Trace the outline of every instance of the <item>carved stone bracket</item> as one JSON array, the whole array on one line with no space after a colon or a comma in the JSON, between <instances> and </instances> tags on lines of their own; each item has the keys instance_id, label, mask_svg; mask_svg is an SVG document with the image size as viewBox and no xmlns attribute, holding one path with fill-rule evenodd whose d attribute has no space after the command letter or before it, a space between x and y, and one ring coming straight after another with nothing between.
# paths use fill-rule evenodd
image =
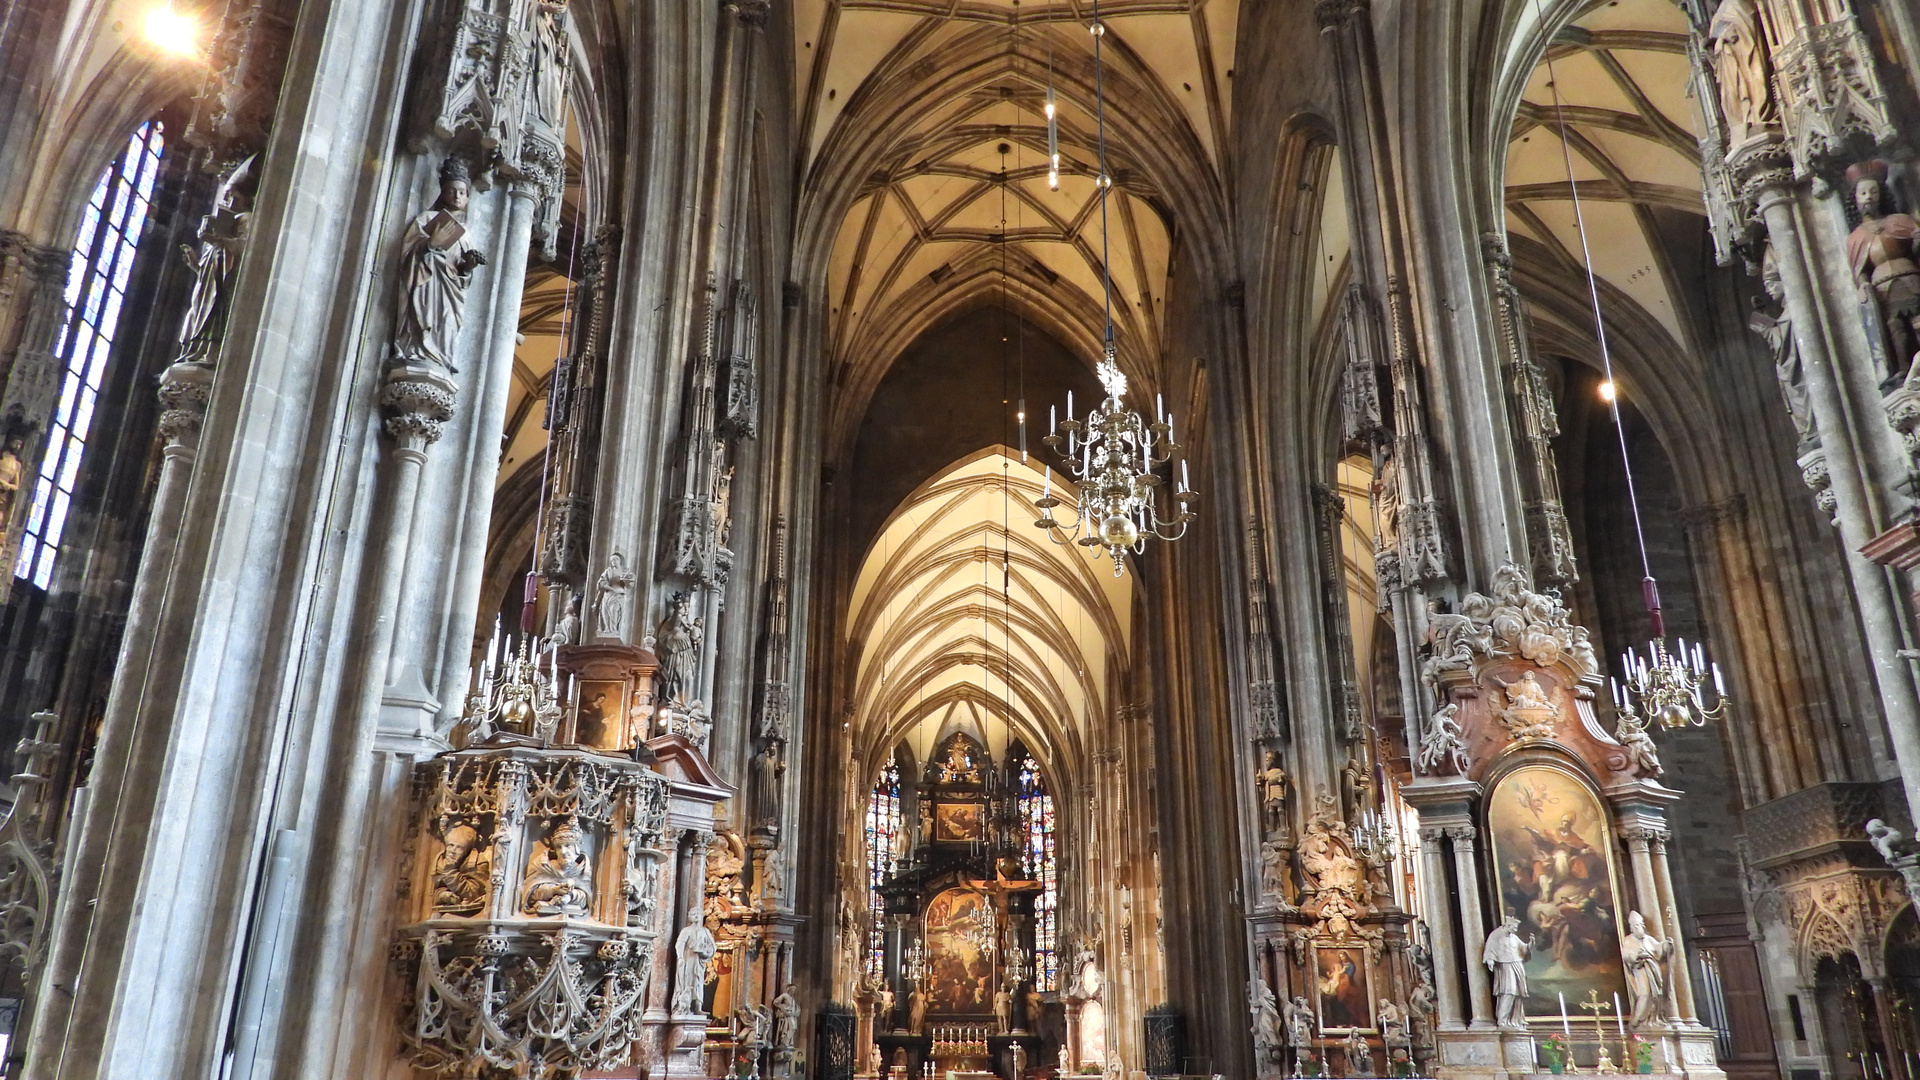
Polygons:
<instances>
[{"instance_id":1,"label":"carved stone bracket","mask_svg":"<svg viewBox=\"0 0 1920 1080\"><path fill-rule=\"evenodd\" d=\"M157 394L163 410L158 421L158 430L169 447L191 447L196 444L210 397L215 371L209 363L178 363L171 366L162 374Z\"/></svg>"},{"instance_id":2,"label":"carved stone bracket","mask_svg":"<svg viewBox=\"0 0 1920 1080\"><path fill-rule=\"evenodd\" d=\"M443 425L452 418L458 389L448 376L439 370L421 365L399 365L389 371L379 394L379 403L386 416L383 427L400 447L421 452L441 437Z\"/></svg>"}]
</instances>

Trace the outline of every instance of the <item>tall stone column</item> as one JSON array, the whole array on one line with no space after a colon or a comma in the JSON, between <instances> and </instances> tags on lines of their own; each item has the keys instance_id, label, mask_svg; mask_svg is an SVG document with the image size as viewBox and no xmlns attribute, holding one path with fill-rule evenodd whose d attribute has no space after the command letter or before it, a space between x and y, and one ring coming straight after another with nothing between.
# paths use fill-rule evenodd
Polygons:
<instances>
[{"instance_id":1,"label":"tall stone column","mask_svg":"<svg viewBox=\"0 0 1920 1080\"><path fill-rule=\"evenodd\" d=\"M1477 886L1479 872L1475 848L1476 828L1470 825L1457 825L1446 828L1446 835L1452 841L1457 877L1460 883L1463 958L1466 969L1472 1016L1472 1027L1476 1029L1494 1027L1490 978L1483 959L1483 950L1487 927Z\"/></svg>"},{"instance_id":2,"label":"tall stone column","mask_svg":"<svg viewBox=\"0 0 1920 1080\"><path fill-rule=\"evenodd\" d=\"M1843 555L1862 622L1881 704L1910 807L1920 807L1920 707L1910 663L1899 655L1908 635L1908 621L1888 571L1861 552L1879 531L1880 513L1867 483L1873 470L1861 460L1848 433L1850 416L1831 341L1825 330L1829 314L1813 302L1816 286L1803 253L1799 207L1785 172L1776 170L1761 188L1756 204L1766 226L1781 277L1786 307L1805 370L1805 382L1822 437L1825 466L1836 504L1835 521L1842 539Z\"/></svg>"},{"instance_id":3,"label":"tall stone column","mask_svg":"<svg viewBox=\"0 0 1920 1080\"><path fill-rule=\"evenodd\" d=\"M1653 828L1641 826L1624 828L1621 834L1628 848L1635 892L1635 902L1638 910L1655 925L1664 926L1665 918L1655 883L1650 844L1658 834Z\"/></svg>"},{"instance_id":4,"label":"tall stone column","mask_svg":"<svg viewBox=\"0 0 1920 1080\"><path fill-rule=\"evenodd\" d=\"M1433 954L1438 1012L1438 1026L1443 1030L1459 1030L1466 1026L1454 973L1461 968L1462 960L1458 943L1459 930L1446 887L1447 871L1443 846L1446 830L1424 825L1419 832L1425 877L1430 895L1422 899L1433 934Z\"/></svg>"},{"instance_id":5,"label":"tall stone column","mask_svg":"<svg viewBox=\"0 0 1920 1080\"><path fill-rule=\"evenodd\" d=\"M1675 993L1675 1005L1681 1021L1689 1025L1698 1025L1698 1020L1685 935L1679 919L1676 894L1673 887L1668 859L1666 831L1658 829L1650 839L1650 854L1655 884L1655 895L1661 906L1661 916L1655 921L1663 926L1665 937L1674 943L1675 962L1671 980Z\"/></svg>"}]
</instances>

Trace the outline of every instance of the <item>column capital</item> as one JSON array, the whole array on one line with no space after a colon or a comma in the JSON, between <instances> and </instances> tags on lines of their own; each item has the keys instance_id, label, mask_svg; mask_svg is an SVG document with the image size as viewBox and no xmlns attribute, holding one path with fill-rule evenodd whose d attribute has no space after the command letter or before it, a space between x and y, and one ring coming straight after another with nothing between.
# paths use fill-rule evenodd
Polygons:
<instances>
[{"instance_id":1,"label":"column capital","mask_svg":"<svg viewBox=\"0 0 1920 1080\"><path fill-rule=\"evenodd\" d=\"M169 448L196 445L210 397L214 369L211 364L187 362L173 364L162 373L157 395L163 409L158 421L158 430Z\"/></svg>"},{"instance_id":2,"label":"column capital","mask_svg":"<svg viewBox=\"0 0 1920 1080\"><path fill-rule=\"evenodd\" d=\"M1455 842L1457 846L1464 845L1466 849L1471 849L1477 836L1477 828L1471 824L1446 826L1443 830L1447 837Z\"/></svg>"},{"instance_id":3,"label":"column capital","mask_svg":"<svg viewBox=\"0 0 1920 1080\"><path fill-rule=\"evenodd\" d=\"M383 427L401 449L421 453L441 437L443 424L452 418L458 389L446 374L435 368L417 364L399 364L389 370L379 394L379 403L386 416Z\"/></svg>"},{"instance_id":4,"label":"column capital","mask_svg":"<svg viewBox=\"0 0 1920 1080\"><path fill-rule=\"evenodd\" d=\"M1356 17L1367 13L1371 10L1369 0L1318 0L1315 6L1315 14L1316 22L1323 31L1343 28L1352 23Z\"/></svg>"}]
</instances>

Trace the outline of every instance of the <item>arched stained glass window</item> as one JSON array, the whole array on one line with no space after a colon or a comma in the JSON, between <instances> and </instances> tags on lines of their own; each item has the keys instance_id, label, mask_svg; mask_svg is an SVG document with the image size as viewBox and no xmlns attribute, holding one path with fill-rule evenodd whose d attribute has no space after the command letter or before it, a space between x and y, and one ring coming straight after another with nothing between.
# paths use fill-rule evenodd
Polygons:
<instances>
[{"instance_id":1,"label":"arched stained glass window","mask_svg":"<svg viewBox=\"0 0 1920 1080\"><path fill-rule=\"evenodd\" d=\"M865 836L869 869L869 930L866 953L866 971L871 974L883 974L885 954L884 936L885 904L879 888L893 875L899 853L902 824L901 799L901 775L898 763L890 762L882 771L870 795L865 822Z\"/></svg>"},{"instance_id":2,"label":"arched stained glass window","mask_svg":"<svg viewBox=\"0 0 1920 1080\"><path fill-rule=\"evenodd\" d=\"M14 573L42 589L49 587L102 379L115 334L127 285L156 185L164 143L162 124L152 120L135 131L121 155L105 170L89 202L73 249L65 295L67 319L52 350L65 367L58 403L49 424L47 441L21 540Z\"/></svg>"},{"instance_id":3,"label":"arched stained glass window","mask_svg":"<svg viewBox=\"0 0 1920 1080\"><path fill-rule=\"evenodd\" d=\"M1058 929L1059 899L1054 802L1042 771L1032 757L1023 755L1018 764L1018 808L1023 830L1023 865L1030 879L1040 882L1041 888L1035 899L1034 930L1034 978L1036 989L1055 992L1059 987Z\"/></svg>"}]
</instances>

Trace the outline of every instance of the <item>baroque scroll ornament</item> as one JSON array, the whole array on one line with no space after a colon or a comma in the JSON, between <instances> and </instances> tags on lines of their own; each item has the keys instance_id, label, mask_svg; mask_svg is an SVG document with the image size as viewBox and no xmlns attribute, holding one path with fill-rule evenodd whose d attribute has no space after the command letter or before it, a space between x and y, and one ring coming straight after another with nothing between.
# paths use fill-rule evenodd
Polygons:
<instances>
[{"instance_id":1,"label":"baroque scroll ornament","mask_svg":"<svg viewBox=\"0 0 1920 1080\"><path fill-rule=\"evenodd\" d=\"M1586 628L1573 624L1563 603L1555 596L1532 591L1524 569L1509 562L1496 571L1491 595L1471 592L1461 599L1457 614L1430 610L1427 629L1432 651L1423 668L1423 676L1431 682L1440 672L1469 670L1481 660L1522 658L1544 667L1564 661L1578 677L1596 672L1599 666Z\"/></svg>"}]
</instances>

